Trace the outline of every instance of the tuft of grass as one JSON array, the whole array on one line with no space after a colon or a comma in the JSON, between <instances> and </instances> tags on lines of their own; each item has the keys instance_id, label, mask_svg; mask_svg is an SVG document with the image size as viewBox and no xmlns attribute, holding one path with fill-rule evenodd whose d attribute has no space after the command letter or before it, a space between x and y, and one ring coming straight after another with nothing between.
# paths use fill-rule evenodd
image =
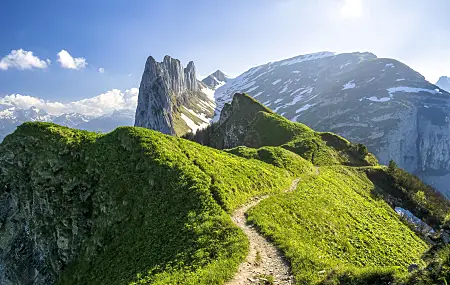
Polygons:
<instances>
[{"instance_id":1,"label":"tuft of grass","mask_svg":"<svg viewBox=\"0 0 450 285\"><path fill-rule=\"evenodd\" d=\"M255 265L259 266L261 264L262 258L259 250L256 251L255 261Z\"/></svg>"},{"instance_id":2,"label":"tuft of grass","mask_svg":"<svg viewBox=\"0 0 450 285\"><path fill-rule=\"evenodd\" d=\"M259 275L257 276L258 282L258 284L263 285L273 285L275 284L275 280L273 276L274 275L270 275L262 274L264 275Z\"/></svg>"}]
</instances>

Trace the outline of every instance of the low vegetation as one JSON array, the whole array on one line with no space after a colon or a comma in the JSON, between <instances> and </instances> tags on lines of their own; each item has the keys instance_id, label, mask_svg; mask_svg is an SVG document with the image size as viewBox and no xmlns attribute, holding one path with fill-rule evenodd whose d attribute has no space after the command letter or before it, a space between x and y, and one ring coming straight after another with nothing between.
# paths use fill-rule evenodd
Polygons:
<instances>
[{"instance_id":1,"label":"low vegetation","mask_svg":"<svg viewBox=\"0 0 450 285\"><path fill-rule=\"evenodd\" d=\"M279 192L289 186L293 178L290 172L258 160L250 160L146 129L125 127L106 135L101 135L70 129L47 123L25 123L13 134L7 137L0 147L2 175L0 181L8 190L28 200L27 189L32 189L36 200L48 201L47 210L36 212L30 230L40 237L55 241L53 237L62 234L70 240L82 239L75 250L80 252L73 261L64 267L58 284L221 284L232 276L246 255L248 246L245 236L232 223L228 213L254 196ZM73 224L78 232L76 237Z\"/></svg>"},{"instance_id":2,"label":"low vegetation","mask_svg":"<svg viewBox=\"0 0 450 285\"><path fill-rule=\"evenodd\" d=\"M296 191L291 193L279 194L265 200L249 212L249 221L257 225L263 233L272 239L283 251L290 262L298 284L388 284L386 280L392 280L406 273L409 265L415 263L423 265L421 255L429 248L419 237L400 221L396 213L382 200L372 196L373 185L363 172L343 166L337 167L321 167L319 176L310 176L301 180Z\"/></svg>"},{"instance_id":3,"label":"low vegetation","mask_svg":"<svg viewBox=\"0 0 450 285\"><path fill-rule=\"evenodd\" d=\"M186 135L185 138L219 149L230 148L244 145L253 148L259 148L265 146L279 146L297 154L317 165L331 165L340 164L356 166L362 166L377 165L376 157L369 153L364 145L351 143L340 136L330 133L324 133L316 132L303 124L292 122L268 109L252 98L245 94L235 94L232 103L225 106L219 122L213 124L204 130L198 131L195 135L191 134Z\"/></svg>"},{"instance_id":4,"label":"low vegetation","mask_svg":"<svg viewBox=\"0 0 450 285\"><path fill-rule=\"evenodd\" d=\"M271 195L248 212L248 220L279 247L289 261L297 284L406 284L410 285L441 284L449 279L450 249L440 244L432 247L407 226L392 209L398 206L406 208L435 228L448 226L449 202L434 190L392 163L389 167L380 166L364 145L352 143L335 134L316 132L302 124L292 122L274 113L246 95L240 94L225 109L221 120L202 131L184 136L204 145L141 128L123 127L105 135L75 130L46 123L27 123L21 126L0 145L0 184L3 192L14 193L20 201L42 201L32 214L29 231L37 238L54 242L52 254L60 254L60 235L70 241L70 261L61 265L58 284L223 284L232 277L248 252L248 242L245 235L232 222L229 214L255 196ZM287 193L281 192L296 178L300 178L297 190ZM259 276L262 284L274 284L273 276ZM416 263L420 269L408 276L408 266Z\"/></svg>"},{"instance_id":5,"label":"low vegetation","mask_svg":"<svg viewBox=\"0 0 450 285\"><path fill-rule=\"evenodd\" d=\"M437 229L445 223L448 217L447 216L450 210L450 201L439 192L432 187L424 183L417 177L407 172L400 168L392 161L389 167L375 168L366 168L365 171L375 186L373 193L380 196L392 207L401 207L407 209L431 226Z\"/></svg>"}]
</instances>

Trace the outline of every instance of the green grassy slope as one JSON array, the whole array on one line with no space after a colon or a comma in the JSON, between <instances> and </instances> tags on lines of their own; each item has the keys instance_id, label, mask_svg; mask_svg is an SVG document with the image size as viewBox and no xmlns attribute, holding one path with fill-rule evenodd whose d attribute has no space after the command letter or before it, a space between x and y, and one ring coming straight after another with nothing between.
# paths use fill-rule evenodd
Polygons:
<instances>
[{"instance_id":1,"label":"green grassy slope","mask_svg":"<svg viewBox=\"0 0 450 285\"><path fill-rule=\"evenodd\" d=\"M254 99L245 94L235 94L232 103L225 106L219 122L214 124L203 130L199 131L194 135L188 134L185 138L220 149L244 146L255 148L266 146L280 146L297 154L317 165L332 165L339 164L365 166L378 164L376 158L368 152L365 146L351 143L345 139L335 134L316 132L303 124L293 122L273 112Z\"/></svg>"},{"instance_id":2,"label":"green grassy slope","mask_svg":"<svg viewBox=\"0 0 450 285\"><path fill-rule=\"evenodd\" d=\"M248 243L245 236L232 222L229 214L254 196L269 194L273 195L249 211L249 220L278 245L291 263L297 284L391 284L396 277L404 279L407 267L412 263L426 266L422 256L430 247L399 219L393 208L401 205L437 228L446 221L450 203L403 170L381 167L363 145L354 144L334 134L316 132L302 124L292 122L274 113L246 95L240 95L225 109L227 119L190 138L220 148L230 142L239 146L230 149L220 150L141 128L124 127L104 135L75 130L46 123L27 123L21 126L0 145L0 184L5 186L0 190L14 193L25 206L22 214L30 223L30 231L40 239L54 243L52 254L59 254L60 236L70 244L69 263L63 265L59 284L222 284L234 274L248 252ZM302 178L293 193L281 193L298 177Z\"/></svg>"},{"instance_id":3,"label":"green grassy slope","mask_svg":"<svg viewBox=\"0 0 450 285\"><path fill-rule=\"evenodd\" d=\"M368 284L378 280L379 284L385 284L382 277L390 278L388 272L404 273L409 265L413 263L421 264L421 256L429 247L406 226L402 224L397 215L383 200L372 196L373 185L363 172L348 167L322 167L318 176L312 176L301 180L295 192L276 195L262 202L249 212L249 220L257 225L263 233L273 239L285 253L290 262L298 284L316 284L327 281L329 285L347 276L348 280L341 284Z\"/></svg>"},{"instance_id":4,"label":"green grassy slope","mask_svg":"<svg viewBox=\"0 0 450 285\"><path fill-rule=\"evenodd\" d=\"M290 172L257 160L249 160L187 141L141 128L124 127L104 136L45 123L26 123L0 145L1 184L21 197L21 202L29 199L32 192L34 201L46 200L48 209L36 212L30 217L35 223L30 226L30 231L41 237L52 240L55 235L55 226L58 226L58 235L64 234L70 240L75 240L73 224L77 225L78 237L82 241L76 246L79 251L74 261L65 266L58 284L221 284L234 273L246 254L248 245L244 235L233 225L227 213L256 195L279 192L287 187L293 178Z\"/></svg>"}]
</instances>

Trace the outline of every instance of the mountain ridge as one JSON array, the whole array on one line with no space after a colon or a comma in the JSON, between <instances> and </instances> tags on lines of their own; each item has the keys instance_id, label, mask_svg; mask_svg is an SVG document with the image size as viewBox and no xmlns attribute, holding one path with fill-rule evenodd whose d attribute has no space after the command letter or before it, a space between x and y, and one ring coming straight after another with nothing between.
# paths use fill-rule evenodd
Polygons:
<instances>
[{"instance_id":1,"label":"mountain ridge","mask_svg":"<svg viewBox=\"0 0 450 285\"><path fill-rule=\"evenodd\" d=\"M387 164L392 158L402 167L416 174L445 193L448 189L447 185L450 180L450 158L445 155L450 148L440 137L445 138L450 136L445 127L448 123L445 114L450 113L450 94L425 80L423 76L406 65L394 59L379 58L370 52L337 54L324 52L295 57L254 67L215 90L217 110L221 110L226 103L231 101L235 93L245 92L259 100L276 112L294 121L300 121L320 131L332 131L357 142L363 143L379 158L381 163ZM218 111L213 120L219 120Z\"/></svg>"},{"instance_id":2,"label":"mountain ridge","mask_svg":"<svg viewBox=\"0 0 450 285\"><path fill-rule=\"evenodd\" d=\"M218 70L216 71L205 78L201 81L203 83L212 89L215 89L219 87L227 82L229 78L220 70Z\"/></svg>"}]
</instances>

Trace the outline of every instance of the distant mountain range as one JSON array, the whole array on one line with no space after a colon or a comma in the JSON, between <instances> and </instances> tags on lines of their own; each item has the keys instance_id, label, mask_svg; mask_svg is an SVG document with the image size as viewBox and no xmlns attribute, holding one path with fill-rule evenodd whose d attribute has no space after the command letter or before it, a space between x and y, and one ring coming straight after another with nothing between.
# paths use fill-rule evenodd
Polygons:
<instances>
[{"instance_id":1,"label":"distant mountain range","mask_svg":"<svg viewBox=\"0 0 450 285\"><path fill-rule=\"evenodd\" d=\"M88 116L77 113L67 113L60 115L51 115L44 111L33 106L27 109L23 109L16 107L6 106L0 104L0 143L4 138L5 136L13 132L16 128L18 126L25 122L32 121L52 122L64 126L97 132L109 132L120 126L132 126L134 122L135 111L126 109L114 111L110 114L99 116Z\"/></svg>"}]
</instances>

